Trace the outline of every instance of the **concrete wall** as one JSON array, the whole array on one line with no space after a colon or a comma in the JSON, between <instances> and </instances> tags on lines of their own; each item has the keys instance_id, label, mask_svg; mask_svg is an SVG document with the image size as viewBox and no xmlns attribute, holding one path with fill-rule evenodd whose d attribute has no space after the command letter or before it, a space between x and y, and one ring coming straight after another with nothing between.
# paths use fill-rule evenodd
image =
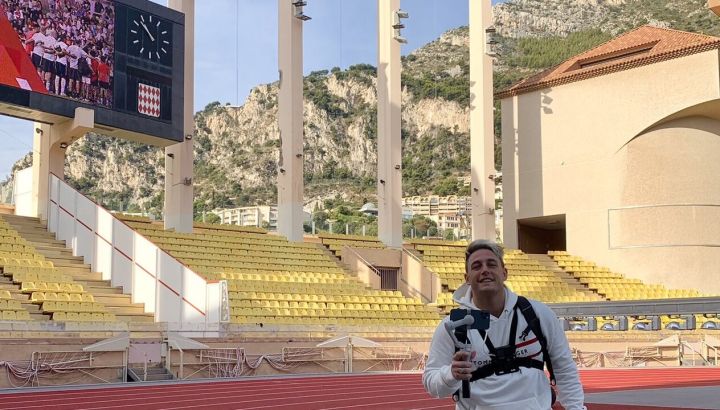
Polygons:
<instances>
[{"instance_id":1,"label":"concrete wall","mask_svg":"<svg viewBox=\"0 0 720 410\"><path fill-rule=\"evenodd\" d=\"M718 52L714 50L503 99L502 108L504 206L504 243L511 248L518 248L517 219L556 215L566 215L567 251L609 267L615 271L653 283L663 283L671 287L693 288L710 293L720 293L720 281L708 278L719 278L720 198L720 120L717 109L720 98L720 74ZM643 210L632 209L639 206L648 207Z\"/></svg>"},{"instance_id":2,"label":"concrete wall","mask_svg":"<svg viewBox=\"0 0 720 410\"><path fill-rule=\"evenodd\" d=\"M373 289L381 289L381 278L371 266L372 262L364 260L364 256L362 256L358 253L349 251L347 247L343 247L342 262L352 271L356 273L359 279Z\"/></svg>"},{"instance_id":3,"label":"concrete wall","mask_svg":"<svg viewBox=\"0 0 720 410\"><path fill-rule=\"evenodd\" d=\"M432 303L437 301L437 296L442 290L439 276L425 267L421 261L413 257L406 250L402 254L402 268L398 284L399 289L404 295L412 297L420 297L424 303Z\"/></svg>"},{"instance_id":4,"label":"concrete wall","mask_svg":"<svg viewBox=\"0 0 720 410\"><path fill-rule=\"evenodd\" d=\"M393 268L400 268L402 262L401 251L396 249L383 249L361 248L352 248L352 251L346 252L343 248L342 258L344 263L346 255L350 256L357 252L361 257L374 266L378 267Z\"/></svg>"}]
</instances>

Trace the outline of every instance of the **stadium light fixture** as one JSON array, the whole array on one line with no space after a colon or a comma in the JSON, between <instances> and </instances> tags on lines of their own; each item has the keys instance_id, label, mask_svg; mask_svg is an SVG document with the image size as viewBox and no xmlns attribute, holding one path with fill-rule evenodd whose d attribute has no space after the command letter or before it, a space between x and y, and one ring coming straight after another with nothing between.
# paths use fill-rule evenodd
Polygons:
<instances>
[{"instance_id":1,"label":"stadium light fixture","mask_svg":"<svg viewBox=\"0 0 720 410\"><path fill-rule=\"evenodd\" d=\"M303 9L303 7L307 5L307 1L299 0L292 3L295 9L294 12L294 17L300 20L305 21L311 20L311 17L304 14Z\"/></svg>"},{"instance_id":2,"label":"stadium light fixture","mask_svg":"<svg viewBox=\"0 0 720 410\"><path fill-rule=\"evenodd\" d=\"M495 49L497 44L499 43L497 39L497 30L493 25L485 29L486 37L486 54L491 57L498 57L498 54Z\"/></svg>"},{"instance_id":3,"label":"stadium light fixture","mask_svg":"<svg viewBox=\"0 0 720 410\"><path fill-rule=\"evenodd\" d=\"M405 25L403 24L401 19L409 18L409 13L400 9L393 12L393 24L392 26L394 30L393 38L400 43L405 44L408 42L406 38L403 37L401 33L401 29L405 28Z\"/></svg>"}]
</instances>

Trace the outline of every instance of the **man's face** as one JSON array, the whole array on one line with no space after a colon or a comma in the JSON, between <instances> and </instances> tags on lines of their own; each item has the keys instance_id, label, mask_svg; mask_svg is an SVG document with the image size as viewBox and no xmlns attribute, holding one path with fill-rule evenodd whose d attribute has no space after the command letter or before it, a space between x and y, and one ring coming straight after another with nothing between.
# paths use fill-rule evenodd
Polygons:
<instances>
[{"instance_id":1,"label":"man's face","mask_svg":"<svg viewBox=\"0 0 720 410\"><path fill-rule=\"evenodd\" d=\"M504 283L507 278L507 271L503 266L501 262L495 254L489 250L485 249L481 249L472 253L469 258L466 267L466 272L465 276L466 282L470 284L474 294L486 294L504 291Z\"/></svg>"}]
</instances>

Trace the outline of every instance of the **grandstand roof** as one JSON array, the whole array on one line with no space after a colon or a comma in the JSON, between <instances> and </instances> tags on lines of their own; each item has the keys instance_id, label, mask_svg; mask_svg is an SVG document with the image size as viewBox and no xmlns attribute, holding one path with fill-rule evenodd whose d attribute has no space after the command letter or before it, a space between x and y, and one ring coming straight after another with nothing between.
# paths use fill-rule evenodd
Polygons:
<instances>
[{"instance_id":1,"label":"grandstand roof","mask_svg":"<svg viewBox=\"0 0 720 410\"><path fill-rule=\"evenodd\" d=\"M689 55L720 48L720 38L716 37L646 25L629 32L592 49L577 55L556 66L521 81L506 89L496 93L496 98L506 98L546 88L583 80Z\"/></svg>"}]
</instances>

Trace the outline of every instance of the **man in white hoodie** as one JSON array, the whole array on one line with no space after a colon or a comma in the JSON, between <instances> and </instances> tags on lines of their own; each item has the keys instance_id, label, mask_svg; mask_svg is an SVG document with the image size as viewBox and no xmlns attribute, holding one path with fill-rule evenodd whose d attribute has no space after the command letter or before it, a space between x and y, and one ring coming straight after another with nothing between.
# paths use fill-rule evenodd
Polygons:
<instances>
[{"instance_id":1,"label":"man in white hoodie","mask_svg":"<svg viewBox=\"0 0 720 410\"><path fill-rule=\"evenodd\" d=\"M471 346L469 351L457 350L454 341L444 325L451 318L445 317L434 333L423 377L424 388L434 397L447 397L455 394L461 387L463 379L470 381L470 398L463 398L462 394L455 395L458 409L503 410L546 410L552 407L552 394L550 382L543 371L544 351L548 352L558 393L558 400L566 410L584 410L584 394L565 334L556 316L548 306L532 299L529 304L536 315L521 311L522 303L518 303L518 295L506 288L504 284L508 274L504 265L502 248L492 241L478 240L468 245L466 252L465 276L466 282L454 294L454 300L464 309L482 310L490 313L490 325L487 331L472 329L466 333ZM528 321L534 316L538 318L541 335L536 335ZM509 352L512 359L503 361L498 358L506 356L498 352Z\"/></svg>"}]
</instances>

